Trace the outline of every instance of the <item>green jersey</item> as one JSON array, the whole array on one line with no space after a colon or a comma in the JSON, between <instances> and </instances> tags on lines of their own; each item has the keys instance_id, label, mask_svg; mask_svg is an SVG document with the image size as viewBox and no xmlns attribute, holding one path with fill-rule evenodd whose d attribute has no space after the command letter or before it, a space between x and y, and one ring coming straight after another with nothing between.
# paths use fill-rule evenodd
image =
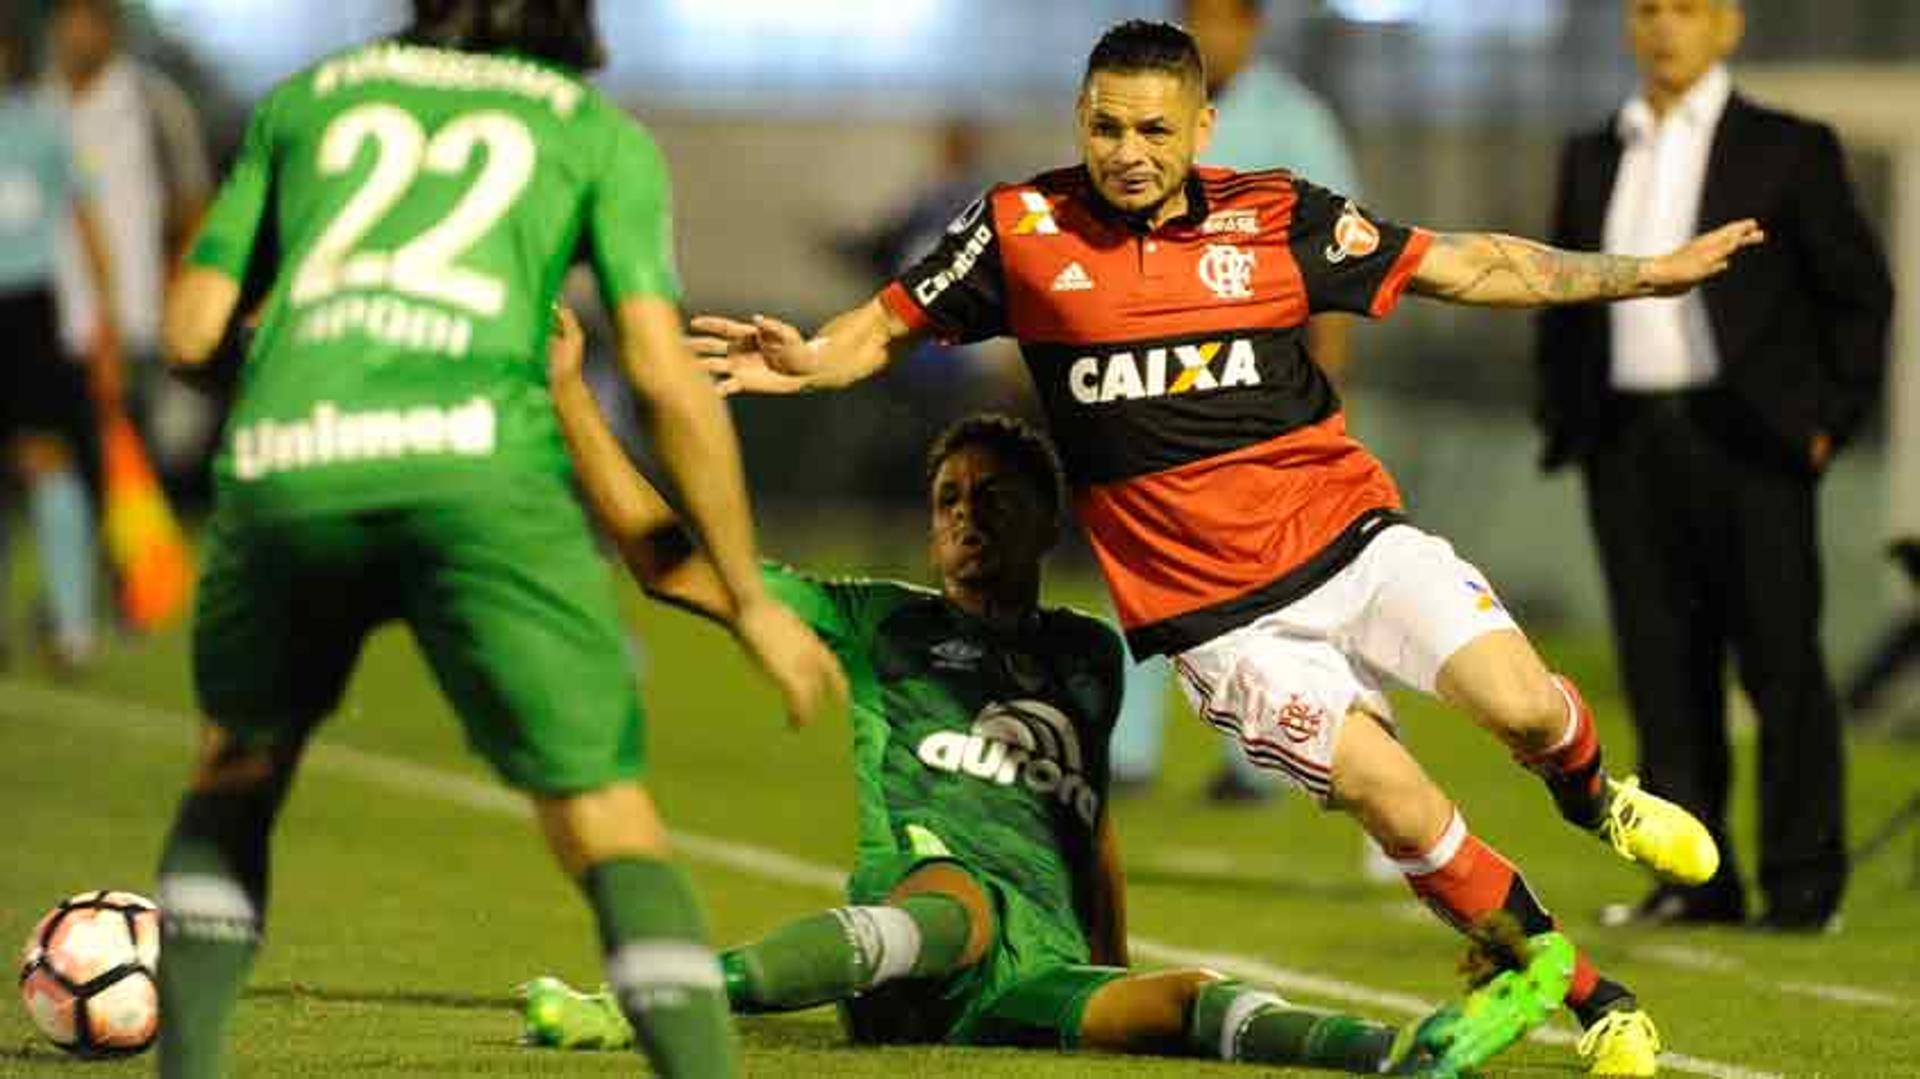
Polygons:
<instances>
[{"instance_id":1,"label":"green jersey","mask_svg":"<svg viewBox=\"0 0 1920 1079\"><path fill-rule=\"evenodd\" d=\"M1081 925L1108 781L1108 741L1121 696L1123 651L1117 635L1098 620L1065 610L1040 610L1015 634L1003 637L933 592L893 582L819 580L771 565L762 574L771 592L813 627L842 660L851 682L859 837L851 900L879 902L903 865L928 857L953 857L1021 902L1027 946L1047 950L1058 963L1086 963L1088 946Z\"/></svg>"},{"instance_id":2,"label":"green jersey","mask_svg":"<svg viewBox=\"0 0 1920 1079\"><path fill-rule=\"evenodd\" d=\"M254 111L241 152L187 260L238 279L271 280L216 468L223 503L272 512L386 506L450 487L565 474L569 462L545 391L545 342L558 285L577 251L590 255L608 304L639 295L677 300L666 169L649 135L572 72L517 55L469 53L382 41L331 57L278 85Z\"/></svg>"}]
</instances>

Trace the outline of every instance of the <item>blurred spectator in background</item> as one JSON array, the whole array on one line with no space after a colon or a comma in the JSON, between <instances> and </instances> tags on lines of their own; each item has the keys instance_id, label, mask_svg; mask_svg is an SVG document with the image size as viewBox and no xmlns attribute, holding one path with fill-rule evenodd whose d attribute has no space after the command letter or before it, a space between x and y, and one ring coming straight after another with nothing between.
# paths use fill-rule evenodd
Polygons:
<instances>
[{"instance_id":1,"label":"blurred spectator in background","mask_svg":"<svg viewBox=\"0 0 1920 1079\"><path fill-rule=\"evenodd\" d=\"M190 238L211 191L211 170L197 115L185 93L165 75L128 55L122 48L122 13L116 0L57 0L51 11L49 93L65 112L81 171L100 202L101 222L115 259L115 287L111 304L127 356L129 405L171 493L202 482L202 462L211 449L217 418L209 400L166 377L157 359L159 319L165 282L176 252ZM71 348L82 342L100 300L71 249L59 265L59 292L66 340Z\"/></svg>"},{"instance_id":2,"label":"blurred spectator in background","mask_svg":"<svg viewBox=\"0 0 1920 1079\"><path fill-rule=\"evenodd\" d=\"M933 249L945 227L992 181L982 166L982 132L974 121L954 117L941 126L938 168L933 178L872 233L851 238L842 249L857 262L862 273L892 276Z\"/></svg>"},{"instance_id":3,"label":"blurred spectator in background","mask_svg":"<svg viewBox=\"0 0 1920 1079\"><path fill-rule=\"evenodd\" d=\"M86 371L68 360L60 340L53 288L57 238L71 219L93 281L110 284L107 255L97 226L82 199L83 185L59 117L28 91L28 52L16 10L0 7L0 453L24 489L40 555L45 601L40 622L46 658L58 673L83 667L95 651L96 532L78 461L94 432ZM95 394L107 399L119 392L119 358L112 318L103 314L87 334ZM11 569L6 540L12 498L0 502L0 667L4 663L11 612L4 593Z\"/></svg>"},{"instance_id":4,"label":"blurred spectator in background","mask_svg":"<svg viewBox=\"0 0 1920 1079\"><path fill-rule=\"evenodd\" d=\"M1334 114L1319 96L1270 58L1258 53L1267 24L1265 0L1185 0L1181 6L1182 22L1197 43L1205 65L1209 95L1218 112L1211 145L1199 161L1244 171L1284 168L1357 200L1361 193L1352 157ZM1138 790L1150 785L1159 771L1171 676L1165 659L1156 657L1128 668L1124 710L1113 737L1112 756L1116 788ZM1223 740L1221 769L1207 787L1208 799L1225 803L1257 802L1268 798L1277 787L1270 775L1248 761L1235 741ZM1307 327L1308 349L1315 361L1338 382L1349 361L1349 316L1327 313L1312 318Z\"/></svg>"},{"instance_id":5,"label":"blurred spectator in background","mask_svg":"<svg viewBox=\"0 0 1920 1079\"><path fill-rule=\"evenodd\" d=\"M928 443L957 413L992 408L1018 409L1028 407L1018 358L1000 342L956 346L929 339L884 376L885 404L878 409L849 409L835 416L834 428L851 437L865 463L858 469L863 500L881 502L893 509L917 508L925 495L916 469L899 467L901 447ZM934 172L905 202L882 215L879 227L843 237L834 246L861 277L890 277L912 265L933 249L946 229L994 181L985 170L982 127L970 117L950 117L940 126Z\"/></svg>"},{"instance_id":6,"label":"blurred spectator in background","mask_svg":"<svg viewBox=\"0 0 1920 1079\"><path fill-rule=\"evenodd\" d=\"M1886 359L1891 292L1885 261L1855 202L1837 140L1828 127L1756 106L1735 92L1722 61L1742 37L1743 15L1736 0L1625 0L1628 34L1642 78L1641 90L1604 128L1574 137L1562 158L1552 243L1631 255L1662 251L1696 231L1747 215L1760 219L1769 237L1718 280L1689 296L1553 311L1541 317L1539 341L1547 467L1580 464L1607 588L1620 666L1648 788L1689 809L1711 828L1723 854L1718 875L1700 887L1658 887L1637 906L1610 907L1604 917L1617 923L1738 922L1745 918L1744 888L1726 826L1730 774L1723 670L1729 647L1759 718L1762 888L1769 902L1761 924L1783 930L1821 930L1838 910L1846 877L1842 742L1834 694L1820 650L1821 571L1816 541L1816 486L1833 453L1856 433L1877 392Z\"/></svg>"}]
</instances>

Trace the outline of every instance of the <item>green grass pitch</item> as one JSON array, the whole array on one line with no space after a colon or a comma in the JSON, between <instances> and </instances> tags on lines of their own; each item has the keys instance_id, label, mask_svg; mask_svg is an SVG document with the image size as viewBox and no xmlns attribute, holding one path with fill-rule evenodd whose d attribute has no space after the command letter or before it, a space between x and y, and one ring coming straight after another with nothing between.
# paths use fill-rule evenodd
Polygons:
<instances>
[{"instance_id":1,"label":"green grass pitch","mask_svg":"<svg viewBox=\"0 0 1920 1079\"><path fill-rule=\"evenodd\" d=\"M456 726L403 633L385 632L368 651L343 712L326 729L293 795L276 840L269 943L238 1017L233 1073L240 1076L633 1075L644 1070L629 1054L566 1054L517 1048L511 987L539 972L597 982L585 909L549 863L523 810L462 748ZM1399 698L1406 739L1457 797L1477 831L1512 857L1604 969L1637 989L1678 1058L1666 1075L1920 1076L1920 902L1912 837L1858 873L1838 938L1789 939L1726 931L1602 931L1592 924L1599 903L1638 896L1644 880L1602 846L1559 825L1541 788L1463 720L1423 700ZM1257 809L1208 808L1197 794L1215 758L1214 736L1179 710L1170 730L1169 771L1155 793L1115 804L1130 874L1131 925L1142 962L1195 961L1278 982L1292 998L1394 1019L1455 991L1456 940L1397 887L1365 883L1355 828L1296 799ZM833 725L791 734L723 634L681 614L635 607L645 643L653 788L682 841L720 943L738 940L834 900L833 881L851 849L853 821L844 732ZM121 650L85 685L54 687L24 675L0 676L0 812L7 844L0 884L0 943L15 948L42 909L68 893L103 886L150 892L152 867L188 762L191 730L184 633ZM1192 1062L952 1049L855 1051L843 1048L830 1011L741 1022L750 1076L1222 1076L1277 1073ZM1850 790L1857 836L1892 812L1920 782L1920 748L1875 742L1854 745ZM17 1003L0 1006L0 1077L145 1075L152 1062L74 1063L38 1040ZM1582 680L1600 713L1615 764L1632 754L1605 651L1549 641L1549 659ZM1515 1050L1492 1075L1578 1075L1564 1021L1557 1037ZM1749 870L1751 809L1738 795Z\"/></svg>"}]
</instances>

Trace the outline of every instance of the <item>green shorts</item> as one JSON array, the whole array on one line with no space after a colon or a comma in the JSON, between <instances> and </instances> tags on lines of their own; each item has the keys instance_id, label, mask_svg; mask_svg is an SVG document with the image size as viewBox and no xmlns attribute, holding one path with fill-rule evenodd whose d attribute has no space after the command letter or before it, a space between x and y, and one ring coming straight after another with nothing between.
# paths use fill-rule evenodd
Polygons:
<instances>
[{"instance_id":1,"label":"green shorts","mask_svg":"<svg viewBox=\"0 0 1920 1079\"><path fill-rule=\"evenodd\" d=\"M250 517L216 512L203 558L193 629L193 670L199 705L209 718L247 744L264 745L300 738L337 707L366 636L385 621L405 621L463 724L468 741L510 785L537 793L567 794L641 776L642 717L608 568L596 551L578 504L563 484L519 481L477 498L473 493L394 508L303 516Z\"/></svg>"},{"instance_id":2,"label":"green shorts","mask_svg":"<svg viewBox=\"0 0 1920 1079\"><path fill-rule=\"evenodd\" d=\"M914 870L943 861L968 872L985 889L996 914L995 937L985 957L973 967L947 979L912 979L895 982L840 1004L841 1018L850 1040L858 1044L942 1043L963 1045L1075 1048L1088 999L1101 987L1128 974L1126 969L1088 965L1085 938L1076 926L1070 928L1000 882L953 857L902 855L898 860L869 861L856 869L850 888L854 902L876 902Z\"/></svg>"}]
</instances>

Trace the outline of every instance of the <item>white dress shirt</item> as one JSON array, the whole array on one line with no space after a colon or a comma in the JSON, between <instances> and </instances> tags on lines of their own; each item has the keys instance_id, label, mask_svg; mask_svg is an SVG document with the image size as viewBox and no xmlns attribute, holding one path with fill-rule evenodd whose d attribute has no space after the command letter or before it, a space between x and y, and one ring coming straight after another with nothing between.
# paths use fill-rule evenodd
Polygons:
<instances>
[{"instance_id":1,"label":"white dress shirt","mask_svg":"<svg viewBox=\"0 0 1920 1079\"><path fill-rule=\"evenodd\" d=\"M1658 119L1643 96L1636 96L1623 108L1616 126L1624 147L1604 222L1603 247L1609 253L1643 256L1662 255L1686 243L1698 232L1701 196L1714 134L1732 92L1731 76L1717 64ZM1671 391L1710 384L1721 366L1700 293L1696 289L1681 297L1640 299L1611 304L1611 383L1615 389L1632 392Z\"/></svg>"},{"instance_id":2,"label":"white dress shirt","mask_svg":"<svg viewBox=\"0 0 1920 1079\"><path fill-rule=\"evenodd\" d=\"M209 183L206 155L188 99L170 80L132 59L112 59L85 93L74 95L55 77L46 84L47 96L65 113L79 166L95 197L94 208L111 263L116 295L112 302L121 339L132 355L157 349L167 255L163 247L170 185L203 194ZM94 323L95 291L76 242L70 235L61 256L58 278L64 334L71 349L83 351Z\"/></svg>"}]
</instances>

